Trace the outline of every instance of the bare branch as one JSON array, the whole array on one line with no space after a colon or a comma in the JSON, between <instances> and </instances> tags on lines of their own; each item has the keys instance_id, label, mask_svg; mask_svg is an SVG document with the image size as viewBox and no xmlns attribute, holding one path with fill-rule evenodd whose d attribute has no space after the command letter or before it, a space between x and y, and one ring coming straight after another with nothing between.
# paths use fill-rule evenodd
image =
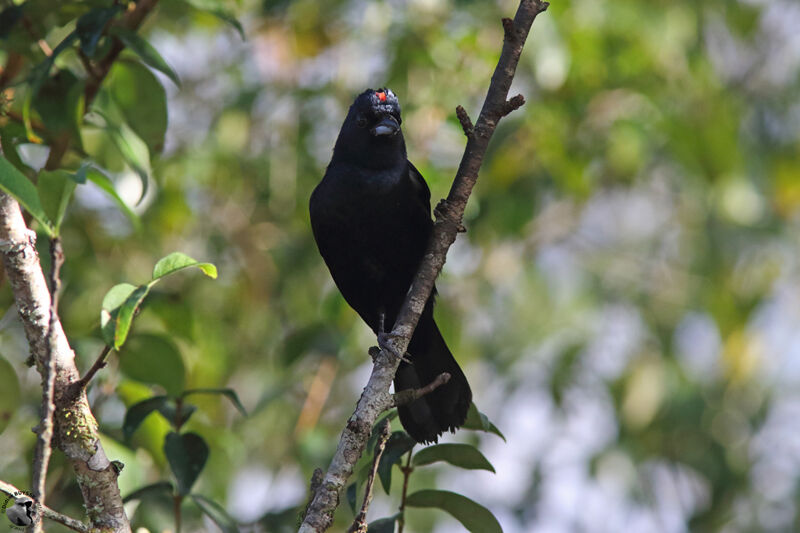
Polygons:
<instances>
[{"instance_id":1,"label":"bare branch","mask_svg":"<svg viewBox=\"0 0 800 533\"><path fill-rule=\"evenodd\" d=\"M316 492L299 531L303 533L322 532L330 527L340 499L339 495L365 448L372 426L381 412L392 403L389 388L400 361L388 352L405 353L412 334L432 290L435 280L442 268L449 248L455 240L460 227L467 201L475 184L490 139L502 114L521 53L534 19L540 13L547 9L549 3L538 0L521 0L513 21L514 39L505 39L500 57L494 73L480 114L473 130L473 135L468 136L467 145L449 194L443 216L437 220L425 255L387 342L389 349L384 349L374 359L372 374L342 435L334 457L320 487Z\"/></svg>"},{"instance_id":2,"label":"bare branch","mask_svg":"<svg viewBox=\"0 0 800 533\"><path fill-rule=\"evenodd\" d=\"M37 502L44 518L57 522L75 531L82 533L90 533L91 529L87 524L57 512L37 501ZM0 480L0 491L10 496L14 497L24 493L12 485Z\"/></svg>"},{"instance_id":3,"label":"bare branch","mask_svg":"<svg viewBox=\"0 0 800 533\"><path fill-rule=\"evenodd\" d=\"M347 533L367 533L367 527L366 516L372 499L374 483L380 460L391 432L390 420L386 419L380 429L380 433L375 448L375 452L371 470L367 480L363 503L359 513Z\"/></svg>"},{"instance_id":4,"label":"bare branch","mask_svg":"<svg viewBox=\"0 0 800 533\"><path fill-rule=\"evenodd\" d=\"M47 347L42 367L44 371L42 375L43 383L43 389L41 411L41 421L39 425L38 436L34 454L32 483L34 499L44 506L46 496L46 476L52 449L51 443L53 434L53 417L55 409L54 400L55 374L55 359L53 355L56 349L55 331L58 323L58 307L60 284L60 272L64 259L60 238L56 237L51 240L50 252L51 260L49 321L47 332ZM33 527L34 532L42 531L42 526L40 521Z\"/></svg>"},{"instance_id":5,"label":"bare branch","mask_svg":"<svg viewBox=\"0 0 800 533\"><path fill-rule=\"evenodd\" d=\"M395 393L390 408L405 405L411 403L424 396L429 394L437 388L449 382L451 375L445 372L440 374L431 382L426 386L414 389L408 389Z\"/></svg>"}]
</instances>

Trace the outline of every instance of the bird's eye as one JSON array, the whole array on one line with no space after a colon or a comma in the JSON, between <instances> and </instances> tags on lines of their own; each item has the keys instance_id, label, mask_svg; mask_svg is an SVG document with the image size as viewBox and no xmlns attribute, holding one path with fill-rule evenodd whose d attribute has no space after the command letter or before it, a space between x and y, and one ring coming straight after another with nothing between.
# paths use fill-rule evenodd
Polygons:
<instances>
[{"instance_id":1,"label":"bird's eye","mask_svg":"<svg viewBox=\"0 0 800 533\"><path fill-rule=\"evenodd\" d=\"M367 121L363 116L359 116L357 119L357 124L358 126L363 128L364 127L367 125Z\"/></svg>"}]
</instances>

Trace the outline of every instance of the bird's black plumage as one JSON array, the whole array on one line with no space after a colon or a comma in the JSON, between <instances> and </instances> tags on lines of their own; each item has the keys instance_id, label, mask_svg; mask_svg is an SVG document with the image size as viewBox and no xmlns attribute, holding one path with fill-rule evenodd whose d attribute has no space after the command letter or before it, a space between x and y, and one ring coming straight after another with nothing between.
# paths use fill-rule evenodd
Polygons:
<instances>
[{"instance_id":1,"label":"bird's black plumage","mask_svg":"<svg viewBox=\"0 0 800 533\"><path fill-rule=\"evenodd\" d=\"M350 108L335 145L332 158L324 177L312 194L310 202L311 223L316 242L337 286L348 303L375 332L379 333L382 313L387 330L393 325L423 256L433 227L430 212L430 192L424 178L407 159L405 144L401 129L400 107L395 95L388 89L368 90L358 96ZM400 419L407 432L418 442L435 442L444 431L453 431L464 423L471 400L471 390L465 377L444 341L433 318L433 296L430 296L407 350L412 365L402 361L394 379L396 391L425 386L443 372L451 373L450 381L419 400L399 408Z\"/></svg>"}]
</instances>

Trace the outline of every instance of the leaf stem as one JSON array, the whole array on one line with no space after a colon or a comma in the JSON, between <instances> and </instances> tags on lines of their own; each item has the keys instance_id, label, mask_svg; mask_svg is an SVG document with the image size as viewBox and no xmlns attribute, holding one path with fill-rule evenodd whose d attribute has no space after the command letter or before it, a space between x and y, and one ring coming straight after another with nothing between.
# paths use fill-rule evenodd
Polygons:
<instances>
[{"instance_id":1,"label":"leaf stem","mask_svg":"<svg viewBox=\"0 0 800 533\"><path fill-rule=\"evenodd\" d=\"M409 450L405 466L400 467L404 477L403 486L400 505L399 509L400 515L398 519L398 533L402 533L405 525L405 517L404 513L410 476L414 469L411 465L412 455L412 451Z\"/></svg>"},{"instance_id":2,"label":"leaf stem","mask_svg":"<svg viewBox=\"0 0 800 533\"><path fill-rule=\"evenodd\" d=\"M181 529L182 516L181 515L181 507L183 496L179 494L175 494L173 500L173 506L175 518L175 533L180 533Z\"/></svg>"}]
</instances>

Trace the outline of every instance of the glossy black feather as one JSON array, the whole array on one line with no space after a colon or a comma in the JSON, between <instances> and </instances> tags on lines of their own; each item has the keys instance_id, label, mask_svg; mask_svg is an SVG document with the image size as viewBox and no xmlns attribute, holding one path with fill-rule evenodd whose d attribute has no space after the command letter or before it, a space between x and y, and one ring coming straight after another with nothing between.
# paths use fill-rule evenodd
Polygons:
<instances>
[{"instance_id":1,"label":"glossy black feather","mask_svg":"<svg viewBox=\"0 0 800 533\"><path fill-rule=\"evenodd\" d=\"M316 242L337 286L348 303L377 334L381 312L385 314L385 328L392 327L425 251L433 226L430 214L430 192L424 178L407 159L404 141L399 125L401 121L399 106L393 94L385 89L374 91L370 89L361 94L350 108L335 145L333 156L323 179L312 194L310 202L311 223ZM399 409L400 419L407 432L418 442L435 442L444 431L452 431L463 424L471 401L471 392L466 379L443 339L433 318L433 296L428 302L409 345L408 354L413 364L401 363L395 378L395 390L402 390L424 386L443 372L451 373L451 381L421 399ZM382 124L389 124L383 131L391 128L393 123L397 124L396 134L377 135L373 132Z\"/></svg>"}]
</instances>

